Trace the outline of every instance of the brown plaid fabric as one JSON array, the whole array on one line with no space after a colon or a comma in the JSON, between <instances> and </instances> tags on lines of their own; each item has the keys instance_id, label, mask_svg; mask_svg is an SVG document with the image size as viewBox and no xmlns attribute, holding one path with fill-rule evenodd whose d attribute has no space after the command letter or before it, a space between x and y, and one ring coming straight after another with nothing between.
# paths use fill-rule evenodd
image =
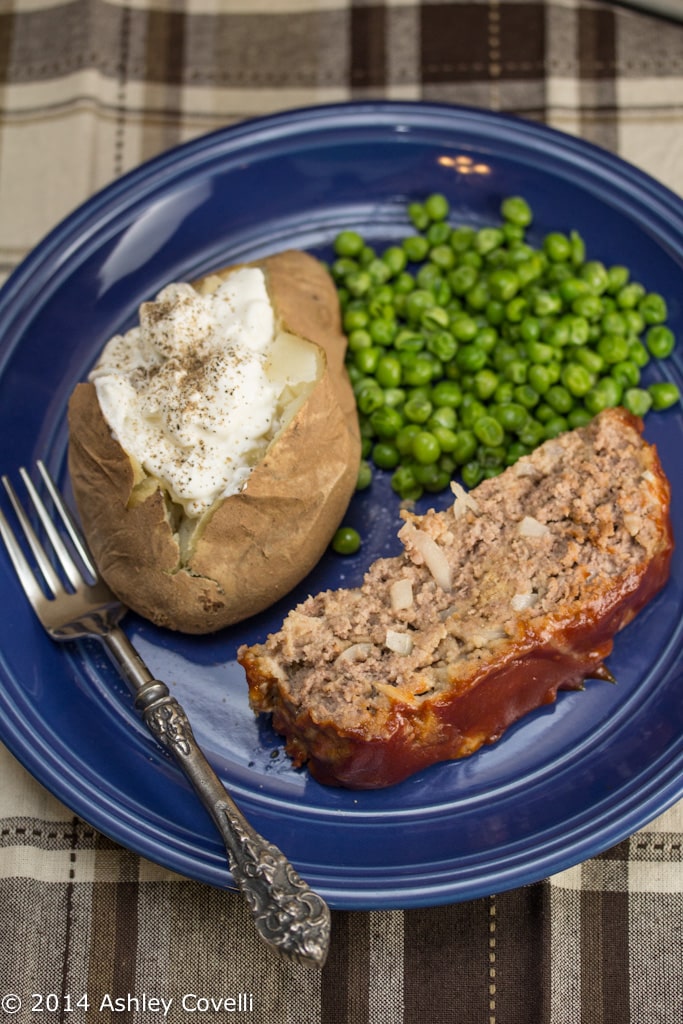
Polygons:
<instances>
[{"instance_id":1,"label":"brown plaid fabric","mask_svg":"<svg viewBox=\"0 0 683 1024\"><path fill-rule=\"evenodd\" d=\"M141 1022L239 1019L270 1024L669 1024L683 1021L683 803L605 854L532 886L461 904L425 909L334 913L331 954L323 972L281 963L257 942L241 898L177 876L113 844L47 794L4 749L0 751L0 1021ZM92 193L153 155L190 138L245 118L293 107L358 98L426 99L512 112L580 136L623 156L683 195L683 20L683 0L619 3L578 0L76 0L0 0L0 272L7 274L53 225Z\"/></svg>"}]
</instances>

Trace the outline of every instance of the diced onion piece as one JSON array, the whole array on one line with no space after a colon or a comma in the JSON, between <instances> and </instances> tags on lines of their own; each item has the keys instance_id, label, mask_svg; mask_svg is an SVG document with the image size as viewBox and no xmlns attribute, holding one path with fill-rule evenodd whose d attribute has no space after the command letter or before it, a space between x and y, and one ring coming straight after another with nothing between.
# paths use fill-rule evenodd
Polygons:
<instances>
[{"instance_id":1,"label":"diced onion piece","mask_svg":"<svg viewBox=\"0 0 683 1024\"><path fill-rule=\"evenodd\" d=\"M373 649L373 644L366 642L360 642L351 645L347 648L338 656L337 661L345 661L352 662L363 661L369 656Z\"/></svg>"},{"instance_id":2,"label":"diced onion piece","mask_svg":"<svg viewBox=\"0 0 683 1024\"><path fill-rule=\"evenodd\" d=\"M505 630L501 627L492 627L488 629L482 629L477 632L472 634L471 639L472 645L476 648L486 648L492 643L506 637Z\"/></svg>"},{"instance_id":3,"label":"diced onion piece","mask_svg":"<svg viewBox=\"0 0 683 1024\"><path fill-rule=\"evenodd\" d=\"M418 528L412 526L406 535L412 545L420 556L439 587L446 592L450 591L452 583L451 570L445 555L443 551L432 537Z\"/></svg>"},{"instance_id":4,"label":"diced onion piece","mask_svg":"<svg viewBox=\"0 0 683 1024\"><path fill-rule=\"evenodd\" d=\"M521 536L532 537L539 537L547 535L550 532L548 526L540 522L532 516L525 516L519 523L518 529Z\"/></svg>"},{"instance_id":5,"label":"diced onion piece","mask_svg":"<svg viewBox=\"0 0 683 1024\"><path fill-rule=\"evenodd\" d=\"M468 508L476 514L479 510L478 502L456 481L451 481L450 487L455 497L453 508L453 513L456 518L462 517Z\"/></svg>"},{"instance_id":6,"label":"diced onion piece","mask_svg":"<svg viewBox=\"0 0 683 1024\"><path fill-rule=\"evenodd\" d=\"M539 595L531 591L530 592L520 593L516 593L511 600L511 606L514 611L518 612L527 610L535 604L536 604Z\"/></svg>"},{"instance_id":7,"label":"diced onion piece","mask_svg":"<svg viewBox=\"0 0 683 1024\"><path fill-rule=\"evenodd\" d=\"M522 459L514 464L514 473L519 477L523 477L527 476L530 477L538 475L538 471L532 462Z\"/></svg>"},{"instance_id":8,"label":"diced onion piece","mask_svg":"<svg viewBox=\"0 0 683 1024\"><path fill-rule=\"evenodd\" d=\"M635 513L627 513L624 514L624 524L627 530L632 537L636 537L642 526L642 521L641 516Z\"/></svg>"},{"instance_id":9,"label":"diced onion piece","mask_svg":"<svg viewBox=\"0 0 683 1024\"><path fill-rule=\"evenodd\" d=\"M387 648L395 653L402 655L409 655L413 647L413 642L409 634L389 629L386 634L385 644Z\"/></svg>"},{"instance_id":10,"label":"diced onion piece","mask_svg":"<svg viewBox=\"0 0 683 1024\"><path fill-rule=\"evenodd\" d=\"M392 583L390 590L390 598L392 611L396 612L409 609L413 606L414 600L412 584L408 578L401 578Z\"/></svg>"}]
</instances>

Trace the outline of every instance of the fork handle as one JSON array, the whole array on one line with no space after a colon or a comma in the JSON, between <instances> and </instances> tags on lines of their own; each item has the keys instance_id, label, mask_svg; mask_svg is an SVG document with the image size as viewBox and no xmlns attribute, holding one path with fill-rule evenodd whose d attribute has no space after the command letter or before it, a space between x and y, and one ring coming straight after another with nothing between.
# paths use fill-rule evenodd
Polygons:
<instances>
[{"instance_id":1,"label":"fork handle","mask_svg":"<svg viewBox=\"0 0 683 1024\"><path fill-rule=\"evenodd\" d=\"M173 756L211 816L223 838L233 879L245 897L252 913L258 934L272 948L284 956L304 964L320 967L325 963L329 945L331 921L329 908L323 899L310 888L280 850L254 830L227 792L197 743L185 711L163 682L155 679L122 629L115 625L102 637L110 654L135 691L135 704L153 735Z\"/></svg>"}]
</instances>

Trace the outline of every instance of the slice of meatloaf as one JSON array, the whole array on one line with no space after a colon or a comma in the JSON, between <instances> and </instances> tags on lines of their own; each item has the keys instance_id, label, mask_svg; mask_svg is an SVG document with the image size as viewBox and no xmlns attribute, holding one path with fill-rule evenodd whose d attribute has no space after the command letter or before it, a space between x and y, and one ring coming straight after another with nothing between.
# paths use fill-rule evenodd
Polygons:
<instances>
[{"instance_id":1,"label":"slice of meatloaf","mask_svg":"<svg viewBox=\"0 0 683 1024\"><path fill-rule=\"evenodd\" d=\"M588 425L547 442L494 479L486 480L468 494L456 486L453 507L419 517L403 511L403 554L373 563L360 588L325 592L309 598L288 614L280 631L258 645L240 648L238 657L246 671L253 710L272 713L273 727L286 737L286 748L296 767L306 763L318 781L360 789L388 786L433 763L464 756L495 740L519 717L555 699L558 689L581 689L585 678L610 678L602 660L611 652L614 636L667 581L673 542L669 515L670 489L654 448L642 439L642 423L621 408L602 412Z\"/></svg>"}]
</instances>

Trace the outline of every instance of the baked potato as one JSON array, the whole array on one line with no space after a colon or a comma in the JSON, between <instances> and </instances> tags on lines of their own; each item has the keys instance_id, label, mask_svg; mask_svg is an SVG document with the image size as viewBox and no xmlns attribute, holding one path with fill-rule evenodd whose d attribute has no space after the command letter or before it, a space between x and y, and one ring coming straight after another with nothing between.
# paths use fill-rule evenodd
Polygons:
<instances>
[{"instance_id":1,"label":"baked potato","mask_svg":"<svg viewBox=\"0 0 683 1024\"><path fill-rule=\"evenodd\" d=\"M328 545L345 512L356 485L360 456L360 441L354 396L344 366L345 344L336 289L324 266L310 255L292 250L252 263L224 269L183 287L208 296L244 267L261 269L275 324L275 345L268 357L268 371L281 387L280 410L272 436L245 466L236 492L214 498L207 507L194 507L153 464L145 464L125 449L104 415L98 393L97 366L88 381L77 385L69 401L69 468L76 504L89 545L103 578L128 607L162 627L195 634L212 632L258 613L290 591L315 565ZM139 313L151 323L157 315L155 304L142 305ZM291 380L298 368L303 368L302 381Z\"/></svg>"}]
</instances>

